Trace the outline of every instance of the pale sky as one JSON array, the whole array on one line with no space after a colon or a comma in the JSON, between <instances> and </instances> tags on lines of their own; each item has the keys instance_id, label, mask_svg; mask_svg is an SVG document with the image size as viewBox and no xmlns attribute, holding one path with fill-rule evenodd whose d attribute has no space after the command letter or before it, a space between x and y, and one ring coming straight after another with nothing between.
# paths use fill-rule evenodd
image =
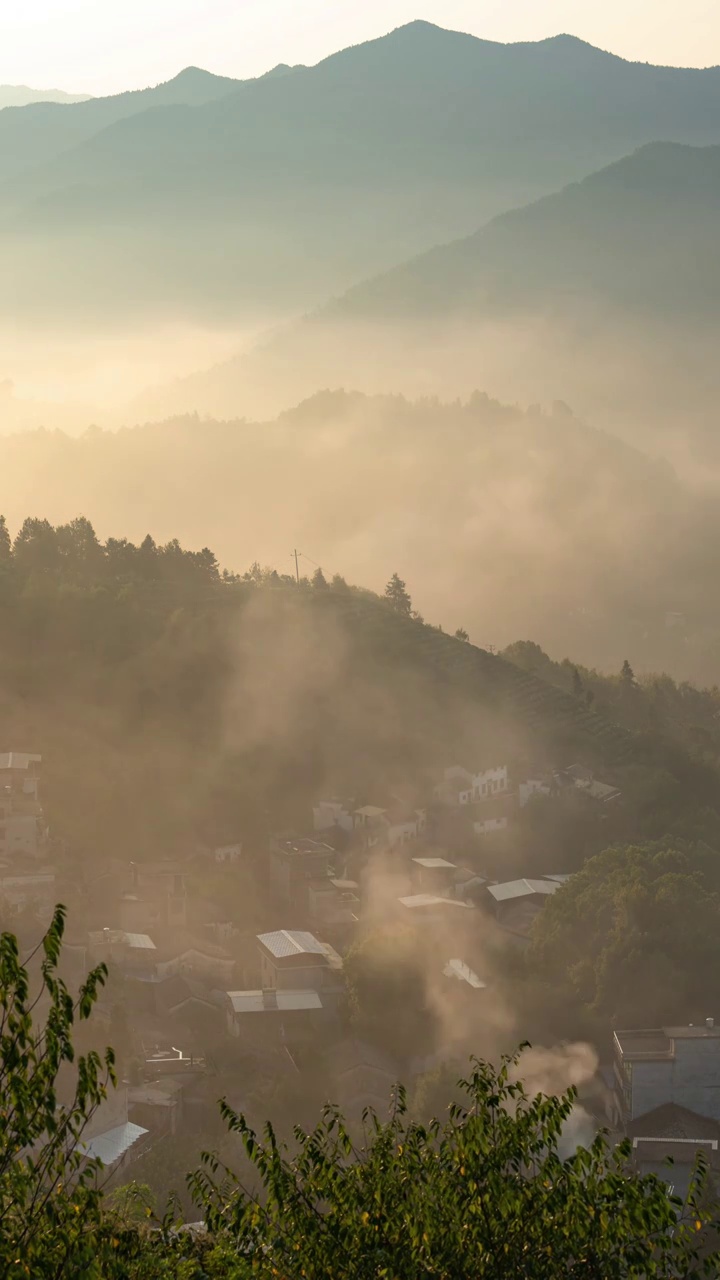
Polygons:
<instances>
[{"instance_id":1,"label":"pale sky","mask_svg":"<svg viewBox=\"0 0 720 1280\"><path fill-rule=\"evenodd\" d=\"M342 47L373 38L417 17L498 41L535 40L566 31L629 59L676 65L703 66L720 64L720 0L322 0L0 0L0 83L100 94L140 87L169 79L186 65L198 65L239 79L260 74L278 63L313 63Z\"/></svg>"}]
</instances>

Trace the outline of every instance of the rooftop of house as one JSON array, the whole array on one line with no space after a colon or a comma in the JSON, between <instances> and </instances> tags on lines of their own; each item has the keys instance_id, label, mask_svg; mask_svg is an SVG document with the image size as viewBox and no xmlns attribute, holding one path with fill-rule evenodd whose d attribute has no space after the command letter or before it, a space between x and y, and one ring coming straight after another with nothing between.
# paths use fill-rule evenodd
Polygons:
<instances>
[{"instance_id":1,"label":"rooftop of house","mask_svg":"<svg viewBox=\"0 0 720 1280\"><path fill-rule=\"evenodd\" d=\"M278 851L290 856L314 855L321 854L329 857L334 855L335 851L333 847L325 842L315 840L311 838L289 838L277 839L275 843Z\"/></svg>"},{"instance_id":2,"label":"rooftop of house","mask_svg":"<svg viewBox=\"0 0 720 1280\"><path fill-rule=\"evenodd\" d=\"M441 869L456 870L456 865L441 857L415 857L411 860L416 864L424 869Z\"/></svg>"},{"instance_id":3,"label":"rooftop of house","mask_svg":"<svg viewBox=\"0 0 720 1280\"><path fill-rule=\"evenodd\" d=\"M714 1120L674 1103L666 1103L630 1121L627 1128L628 1136L634 1139L639 1138L647 1139L651 1138L678 1141L720 1140L720 1124Z\"/></svg>"},{"instance_id":4,"label":"rooftop of house","mask_svg":"<svg viewBox=\"0 0 720 1280\"><path fill-rule=\"evenodd\" d=\"M93 946L125 946L131 949L156 950L155 944L147 934L130 932L122 930L105 928L100 930L90 932L88 936L89 944Z\"/></svg>"},{"instance_id":5,"label":"rooftop of house","mask_svg":"<svg viewBox=\"0 0 720 1280\"><path fill-rule=\"evenodd\" d=\"M135 861L130 863L130 870L141 876L178 875L186 876L188 872L187 865L181 861L168 859L162 859L154 861Z\"/></svg>"},{"instance_id":6,"label":"rooftop of house","mask_svg":"<svg viewBox=\"0 0 720 1280\"><path fill-rule=\"evenodd\" d=\"M158 1106L165 1108L171 1108L178 1105L178 1097L161 1088L157 1085L148 1084L139 1086L131 1086L128 1090L128 1101L131 1105L136 1104Z\"/></svg>"},{"instance_id":7,"label":"rooftop of house","mask_svg":"<svg viewBox=\"0 0 720 1280\"><path fill-rule=\"evenodd\" d=\"M615 1042L623 1058L633 1059L672 1058L675 1052L675 1042L679 1040L702 1039L707 1040L720 1038L720 1026L716 1026L711 1018L707 1024L644 1029L619 1030L614 1033Z\"/></svg>"},{"instance_id":8,"label":"rooftop of house","mask_svg":"<svg viewBox=\"0 0 720 1280\"><path fill-rule=\"evenodd\" d=\"M134 1123L128 1121L84 1142L78 1144L79 1151L89 1159L99 1159L103 1165L110 1166L120 1159L140 1138L147 1134L148 1130Z\"/></svg>"},{"instance_id":9,"label":"rooftop of house","mask_svg":"<svg viewBox=\"0 0 720 1280\"><path fill-rule=\"evenodd\" d=\"M34 764L39 764L42 760L42 756L38 754L11 751L9 752L0 753L0 771L17 770L27 771Z\"/></svg>"},{"instance_id":10,"label":"rooftop of house","mask_svg":"<svg viewBox=\"0 0 720 1280\"><path fill-rule=\"evenodd\" d=\"M279 930L256 935L259 944L275 958L280 959L301 955L315 955L327 958L327 950L325 944L321 943L311 932L299 930Z\"/></svg>"},{"instance_id":11,"label":"rooftop of house","mask_svg":"<svg viewBox=\"0 0 720 1280\"><path fill-rule=\"evenodd\" d=\"M496 902L503 902L525 897L540 895L551 895L560 887L557 883L548 879L532 879L525 878L488 886L488 892L492 895Z\"/></svg>"},{"instance_id":12,"label":"rooftop of house","mask_svg":"<svg viewBox=\"0 0 720 1280\"><path fill-rule=\"evenodd\" d=\"M458 900L427 893L420 893L399 897L398 901L405 908L409 910L428 909L440 907L451 907L463 910L473 910L470 904Z\"/></svg>"},{"instance_id":13,"label":"rooftop of house","mask_svg":"<svg viewBox=\"0 0 720 1280\"><path fill-rule=\"evenodd\" d=\"M159 1006L166 1013L173 1013L181 1007L191 1001L199 1002L210 1007L218 1007L217 993L209 991L204 984L185 975L174 975L159 981L154 986Z\"/></svg>"},{"instance_id":14,"label":"rooftop of house","mask_svg":"<svg viewBox=\"0 0 720 1280\"><path fill-rule=\"evenodd\" d=\"M172 961L193 952L209 958L221 960L233 960L232 954L227 948L211 940L204 934L197 935L173 926L157 926L154 930L156 935L159 958L163 961Z\"/></svg>"},{"instance_id":15,"label":"rooftop of house","mask_svg":"<svg viewBox=\"0 0 720 1280\"><path fill-rule=\"evenodd\" d=\"M354 812L359 815L372 818L379 818L385 815L387 811L383 808L371 805L365 805L356 809Z\"/></svg>"},{"instance_id":16,"label":"rooftop of house","mask_svg":"<svg viewBox=\"0 0 720 1280\"><path fill-rule=\"evenodd\" d=\"M263 990L228 991L227 995L235 1013L287 1012L319 1009L323 1008L320 996L317 991L309 989L274 990L267 989Z\"/></svg>"},{"instance_id":17,"label":"rooftop of house","mask_svg":"<svg viewBox=\"0 0 720 1280\"><path fill-rule=\"evenodd\" d=\"M443 976L454 978L477 990L485 989L487 985L466 963L459 958L454 958L449 960L443 969Z\"/></svg>"},{"instance_id":18,"label":"rooftop of house","mask_svg":"<svg viewBox=\"0 0 720 1280\"><path fill-rule=\"evenodd\" d=\"M327 1059L331 1072L338 1079L359 1069L369 1068L386 1076L388 1089L399 1079L400 1070L396 1062L380 1048L364 1040L348 1037L337 1044L329 1051Z\"/></svg>"}]
</instances>

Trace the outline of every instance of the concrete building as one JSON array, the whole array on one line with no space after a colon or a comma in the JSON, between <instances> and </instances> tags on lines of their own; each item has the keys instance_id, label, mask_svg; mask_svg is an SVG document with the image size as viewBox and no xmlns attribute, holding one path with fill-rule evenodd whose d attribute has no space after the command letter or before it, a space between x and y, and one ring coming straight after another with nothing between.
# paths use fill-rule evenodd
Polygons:
<instances>
[{"instance_id":1,"label":"concrete building","mask_svg":"<svg viewBox=\"0 0 720 1280\"><path fill-rule=\"evenodd\" d=\"M46 868L24 874L7 874L7 868L0 870L0 901L13 912L20 912L33 907L39 915L44 915L51 911L55 904L55 874L53 868Z\"/></svg>"},{"instance_id":2,"label":"concrete building","mask_svg":"<svg viewBox=\"0 0 720 1280\"><path fill-rule=\"evenodd\" d=\"M393 849L419 839L424 833L427 826L427 815L425 809L410 809L397 806L392 809L385 809L372 805L366 805L354 811L354 830L362 839L366 849L385 848Z\"/></svg>"},{"instance_id":3,"label":"concrete building","mask_svg":"<svg viewBox=\"0 0 720 1280\"><path fill-rule=\"evenodd\" d=\"M308 911L308 889L310 883L330 876L335 857L335 850L327 843L308 838L274 836L270 838L269 855L269 870L271 882L282 901L291 905L304 914Z\"/></svg>"},{"instance_id":4,"label":"concrete building","mask_svg":"<svg viewBox=\"0 0 720 1280\"><path fill-rule=\"evenodd\" d=\"M184 927L187 922L187 870L181 865L168 861L142 863L136 862L130 863L130 888L121 898L119 911L121 928L130 932L152 932L159 927Z\"/></svg>"},{"instance_id":5,"label":"concrete building","mask_svg":"<svg viewBox=\"0 0 720 1280\"><path fill-rule=\"evenodd\" d=\"M476 836L486 836L496 832L502 831L508 829L508 819L507 815L501 815L497 816L490 816L477 820L473 821L473 831Z\"/></svg>"},{"instance_id":6,"label":"concrete building","mask_svg":"<svg viewBox=\"0 0 720 1280\"><path fill-rule=\"evenodd\" d=\"M42 759L40 755L16 752L0 753L0 858L39 857L45 852L47 841L47 830L40 801L39 767Z\"/></svg>"},{"instance_id":7,"label":"concrete building","mask_svg":"<svg viewBox=\"0 0 720 1280\"><path fill-rule=\"evenodd\" d=\"M614 1034L614 1068L619 1111L625 1125L658 1108L671 1103L716 1121L720 1121L720 1027L716 1027L712 1018L708 1018L705 1024L698 1026L670 1026L656 1029L620 1030Z\"/></svg>"},{"instance_id":8,"label":"concrete building","mask_svg":"<svg viewBox=\"0 0 720 1280\"><path fill-rule=\"evenodd\" d=\"M440 856L420 856L412 858L412 871L420 891L442 895L452 894L457 872L457 865Z\"/></svg>"},{"instance_id":9,"label":"concrete building","mask_svg":"<svg viewBox=\"0 0 720 1280\"><path fill-rule=\"evenodd\" d=\"M11 751L0 753L0 790L9 789L18 791L36 800L40 800L39 789L39 774L42 755Z\"/></svg>"},{"instance_id":10,"label":"concrete building","mask_svg":"<svg viewBox=\"0 0 720 1280\"><path fill-rule=\"evenodd\" d=\"M349 833L354 829L353 806L353 801L345 802L336 798L321 800L313 807L313 826L315 831L331 831L336 828Z\"/></svg>"}]
</instances>

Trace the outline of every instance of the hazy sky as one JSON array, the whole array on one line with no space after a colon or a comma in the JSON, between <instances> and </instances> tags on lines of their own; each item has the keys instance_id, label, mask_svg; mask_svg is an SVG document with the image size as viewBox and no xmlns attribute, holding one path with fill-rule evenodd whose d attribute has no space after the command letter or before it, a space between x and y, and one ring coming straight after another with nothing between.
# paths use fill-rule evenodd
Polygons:
<instances>
[{"instance_id":1,"label":"hazy sky","mask_svg":"<svg viewBox=\"0 0 720 1280\"><path fill-rule=\"evenodd\" d=\"M720 3L716 0L563 0L0 0L0 82L99 94L160 82L190 63L236 77L256 76L279 62L314 62L339 48L377 36L412 19L421 18L498 41L532 40L566 31L630 59L677 65L720 65Z\"/></svg>"}]
</instances>

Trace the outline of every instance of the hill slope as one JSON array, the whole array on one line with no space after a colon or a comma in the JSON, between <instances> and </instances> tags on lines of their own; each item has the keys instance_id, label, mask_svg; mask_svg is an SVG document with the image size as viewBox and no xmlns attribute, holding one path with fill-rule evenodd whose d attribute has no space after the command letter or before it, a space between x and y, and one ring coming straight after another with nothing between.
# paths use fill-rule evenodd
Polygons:
<instances>
[{"instance_id":1,"label":"hill slope","mask_svg":"<svg viewBox=\"0 0 720 1280\"><path fill-rule=\"evenodd\" d=\"M78 99L71 101L52 101L45 98L5 111L0 118L0 170L3 176L3 183L16 182L20 174L53 159L113 124L156 106L183 106L204 104L231 91L239 82L191 67L181 72L171 80L154 87L100 98Z\"/></svg>"},{"instance_id":2,"label":"hill slope","mask_svg":"<svg viewBox=\"0 0 720 1280\"><path fill-rule=\"evenodd\" d=\"M90 259L106 285L119 281L140 250L143 261L134 281L133 299L161 309L179 305L193 314L236 314L260 297L305 304L433 243L469 231L497 212L563 185L655 138L695 143L720 142L720 69L696 71L631 64L565 35L531 44L501 45L418 22L333 56L316 65L237 84L234 92L188 109L183 95L165 109L145 111L160 99L125 94L127 110L86 103L78 137L60 136L53 116L47 134L41 118L0 120L0 161L28 171L0 193L5 209L5 241L25 262L15 270L11 296L26 305L22 284L32 280L38 307L48 303L47 271L35 270L34 256L47 237L62 233L68 285ZM65 291L82 304L82 288Z\"/></svg>"},{"instance_id":3,"label":"hill slope","mask_svg":"<svg viewBox=\"0 0 720 1280\"><path fill-rule=\"evenodd\" d=\"M357 287L254 353L178 387L174 399L188 407L218 411L268 405L268 392L275 388L275 404L326 382L350 382L375 391L399 387L414 392L467 392L480 380L505 398L552 399L560 394L599 423L626 427L638 440L655 438L661 425L682 429L709 448L720 379L715 358L720 292L718 229L720 225L720 149L657 142L540 201L497 217L473 235L435 249Z\"/></svg>"},{"instance_id":4,"label":"hill slope","mask_svg":"<svg viewBox=\"0 0 720 1280\"><path fill-rule=\"evenodd\" d=\"M670 468L583 424L559 404L553 412L521 411L476 394L466 404L337 393L320 394L274 421L203 421L190 417L113 433L89 432L78 439L45 431L0 438L5 514L15 527L29 510L43 509L53 521L67 520L80 509L106 534L119 526L137 540L150 528L162 541L178 534L191 545L208 539L224 562L252 561L290 567L289 549L296 545L330 574L337 570L380 590L395 567L407 581L418 610L452 630L463 625L478 642L497 647L530 635L555 654L617 672L626 656L637 670L665 669L680 677L717 681L720 626L713 549L720 535L715 496L701 497L677 480Z\"/></svg>"}]
</instances>

